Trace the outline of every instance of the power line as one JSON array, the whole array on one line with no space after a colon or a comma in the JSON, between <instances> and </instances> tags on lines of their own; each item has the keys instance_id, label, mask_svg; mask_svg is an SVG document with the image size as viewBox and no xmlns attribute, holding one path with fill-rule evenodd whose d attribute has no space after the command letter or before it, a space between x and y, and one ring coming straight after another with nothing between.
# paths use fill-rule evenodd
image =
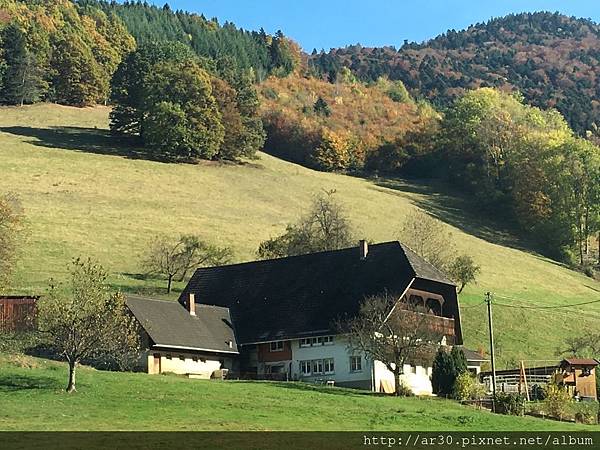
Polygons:
<instances>
[{"instance_id":1,"label":"power line","mask_svg":"<svg viewBox=\"0 0 600 450\"><path fill-rule=\"evenodd\" d=\"M494 304L500 306L513 308L530 309L559 309L587 305L591 304L600 303L600 300L593 300L595 301L590 301L572 304L561 305L545 306L516 305L494 302ZM497 296L498 297L508 299L512 299L508 297Z\"/></svg>"}]
</instances>

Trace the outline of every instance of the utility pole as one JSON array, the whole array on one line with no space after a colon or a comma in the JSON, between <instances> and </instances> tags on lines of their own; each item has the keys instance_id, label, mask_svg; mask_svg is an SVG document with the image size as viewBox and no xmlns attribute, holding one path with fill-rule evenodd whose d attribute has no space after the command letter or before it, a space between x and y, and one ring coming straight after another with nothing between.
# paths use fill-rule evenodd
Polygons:
<instances>
[{"instance_id":1,"label":"utility pole","mask_svg":"<svg viewBox=\"0 0 600 450\"><path fill-rule=\"evenodd\" d=\"M493 328L492 305L492 296L490 292L485 293L485 301L487 304L488 318L489 332L490 350L492 373L492 411L495 412L496 383L495 359L494 344Z\"/></svg>"}]
</instances>

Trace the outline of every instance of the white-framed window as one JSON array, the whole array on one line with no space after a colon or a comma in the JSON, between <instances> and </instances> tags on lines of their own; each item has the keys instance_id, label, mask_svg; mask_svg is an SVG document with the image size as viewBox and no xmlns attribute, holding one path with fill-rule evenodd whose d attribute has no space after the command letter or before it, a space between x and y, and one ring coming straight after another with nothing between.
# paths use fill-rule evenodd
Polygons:
<instances>
[{"instance_id":1,"label":"white-framed window","mask_svg":"<svg viewBox=\"0 0 600 450\"><path fill-rule=\"evenodd\" d=\"M334 337L332 336L326 336L324 337L323 338L323 345L333 345L334 341Z\"/></svg>"},{"instance_id":2,"label":"white-framed window","mask_svg":"<svg viewBox=\"0 0 600 450\"><path fill-rule=\"evenodd\" d=\"M413 365L410 365L409 373L414 374L418 373L417 372L417 367Z\"/></svg>"},{"instance_id":3,"label":"white-framed window","mask_svg":"<svg viewBox=\"0 0 600 450\"><path fill-rule=\"evenodd\" d=\"M305 376L307 376L311 374L311 361L300 361L300 373Z\"/></svg>"},{"instance_id":4,"label":"white-framed window","mask_svg":"<svg viewBox=\"0 0 600 450\"><path fill-rule=\"evenodd\" d=\"M276 341L270 343L270 351L272 352L283 351L284 347L284 345L283 341Z\"/></svg>"},{"instance_id":5,"label":"white-framed window","mask_svg":"<svg viewBox=\"0 0 600 450\"><path fill-rule=\"evenodd\" d=\"M334 369L334 360L333 358L323 359L324 373L327 374L333 374L335 370Z\"/></svg>"},{"instance_id":6,"label":"white-framed window","mask_svg":"<svg viewBox=\"0 0 600 450\"><path fill-rule=\"evenodd\" d=\"M311 338L302 338L304 339L300 339L300 347L310 347L312 342Z\"/></svg>"},{"instance_id":7,"label":"white-framed window","mask_svg":"<svg viewBox=\"0 0 600 450\"><path fill-rule=\"evenodd\" d=\"M313 360L312 363L312 373L315 374L322 374L323 372L323 360Z\"/></svg>"},{"instance_id":8,"label":"white-framed window","mask_svg":"<svg viewBox=\"0 0 600 450\"><path fill-rule=\"evenodd\" d=\"M354 356L350 356L350 371L355 372L363 371L362 370L362 358L359 354L359 356L352 355Z\"/></svg>"}]
</instances>

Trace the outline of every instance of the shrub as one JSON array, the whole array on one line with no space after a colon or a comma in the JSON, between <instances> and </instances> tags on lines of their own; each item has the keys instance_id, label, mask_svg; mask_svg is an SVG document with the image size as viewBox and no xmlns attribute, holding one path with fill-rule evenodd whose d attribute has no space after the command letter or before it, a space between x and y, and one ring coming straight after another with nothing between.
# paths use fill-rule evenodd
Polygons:
<instances>
[{"instance_id":1,"label":"shrub","mask_svg":"<svg viewBox=\"0 0 600 450\"><path fill-rule=\"evenodd\" d=\"M531 400L535 401L536 400L544 400L546 397L546 392L543 386L536 384L534 384L531 389Z\"/></svg>"},{"instance_id":2,"label":"shrub","mask_svg":"<svg viewBox=\"0 0 600 450\"><path fill-rule=\"evenodd\" d=\"M459 374L454 383L454 398L461 401L470 400L479 400L485 395L486 389L484 385L480 383L468 372L464 372Z\"/></svg>"},{"instance_id":3,"label":"shrub","mask_svg":"<svg viewBox=\"0 0 600 450\"><path fill-rule=\"evenodd\" d=\"M407 397L411 397L415 395L414 394L410 387L409 387L402 381L400 381L400 382L397 394L399 396Z\"/></svg>"},{"instance_id":4,"label":"shrub","mask_svg":"<svg viewBox=\"0 0 600 450\"><path fill-rule=\"evenodd\" d=\"M579 423L590 424L598 424L598 416L599 406L597 402L593 401L587 401L585 402L574 402L572 406L573 406L573 410L575 421Z\"/></svg>"},{"instance_id":5,"label":"shrub","mask_svg":"<svg viewBox=\"0 0 600 450\"><path fill-rule=\"evenodd\" d=\"M566 415L569 406L572 402L572 398L568 391L564 387L560 386L553 381L546 386L546 397L544 401L548 414L560 420Z\"/></svg>"},{"instance_id":6,"label":"shrub","mask_svg":"<svg viewBox=\"0 0 600 450\"><path fill-rule=\"evenodd\" d=\"M523 395L516 393L505 393L501 392L496 394L495 399L495 404L496 412L501 414L512 415L523 415L525 411L525 398Z\"/></svg>"}]
</instances>

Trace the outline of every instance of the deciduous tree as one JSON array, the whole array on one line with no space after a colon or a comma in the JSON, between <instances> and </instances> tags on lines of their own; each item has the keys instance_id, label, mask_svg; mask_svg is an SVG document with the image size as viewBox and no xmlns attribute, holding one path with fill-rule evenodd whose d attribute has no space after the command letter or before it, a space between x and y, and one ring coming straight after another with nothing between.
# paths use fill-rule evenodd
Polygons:
<instances>
[{"instance_id":1,"label":"deciduous tree","mask_svg":"<svg viewBox=\"0 0 600 450\"><path fill-rule=\"evenodd\" d=\"M421 309L393 295L384 294L365 299L361 305L358 316L347 319L341 319L336 325L337 331L347 339L349 349L353 352L366 355L371 361L379 361L385 365L388 370L394 374L395 392L398 396L401 390L400 377L403 373L404 365L408 362L419 362L428 364L443 336L436 331L429 321L430 317Z\"/></svg>"},{"instance_id":2,"label":"deciduous tree","mask_svg":"<svg viewBox=\"0 0 600 450\"><path fill-rule=\"evenodd\" d=\"M21 239L24 223L24 216L21 204L17 197L11 194L0 195L0 292L9 284L10 277L13 271L16 260L18 247Z\"/></svg>"},{"instance_id":3,"label":"deciduous tree","mask_svg":"<svg viewBox=\"0 0 600 450\"><path fill-rule=\"evenodd\" d=\"M481 270L479 266L475 264L475 263L471 257L467 255L460 255L450 263L448 270L450 276L459 286L458 293L461 293L466 285L475 281L478 274Z\"/></svg>"},{"instance_id":4,"label":"deciduous tree","mask_svg":"<svg viewBox=\"0 0 600 450\"><path fill-rule=\"evenodd\" d=\"M132 320L125 305L124 297L118 293L111 293L107 284L107 273L100 265L90 260L75 259L71 268L71 280L69 286L51 285L49 294L42 299L39 313L40 329L47 337L50 344L68 362L69 372L67 392L76 392L76 371L80 361L98 356L116 355L127 350L139 350L139 331L136 322Z\"/></svg>"},{"instance_id":5,"label":"deciduous tree","mask_svg":"<svg viewBox=\"0 0 600 450\"><path fill-rule=\"evenodd\" d=\"M334 250L351 246L353 241L351 227L341 205L332 198L336 191L328 191L315 197L309 211L297 223L288 225L285 233L278 237L270 239L261 243L258 249L258 256L264 259L298 255L321 251Z\"/></svg>"},{"instance_id":6,"label":"deciduous tree","mask_svg":"<svg viewBox=\"0 0 600 450\"><path fill-rule=\"evenodd\" d=\"M190 271L199 267L221 265L230 261L232 257L232 250L226 247L220 247L207 243L197 236L191 235L182 235L177 241L166 237L158 237L154 239L142 261L143 266L149 274L164 276L167 280L167 293L171 292L172 280L177 279L182 282Z\"/></svg>"}]
</instances>

